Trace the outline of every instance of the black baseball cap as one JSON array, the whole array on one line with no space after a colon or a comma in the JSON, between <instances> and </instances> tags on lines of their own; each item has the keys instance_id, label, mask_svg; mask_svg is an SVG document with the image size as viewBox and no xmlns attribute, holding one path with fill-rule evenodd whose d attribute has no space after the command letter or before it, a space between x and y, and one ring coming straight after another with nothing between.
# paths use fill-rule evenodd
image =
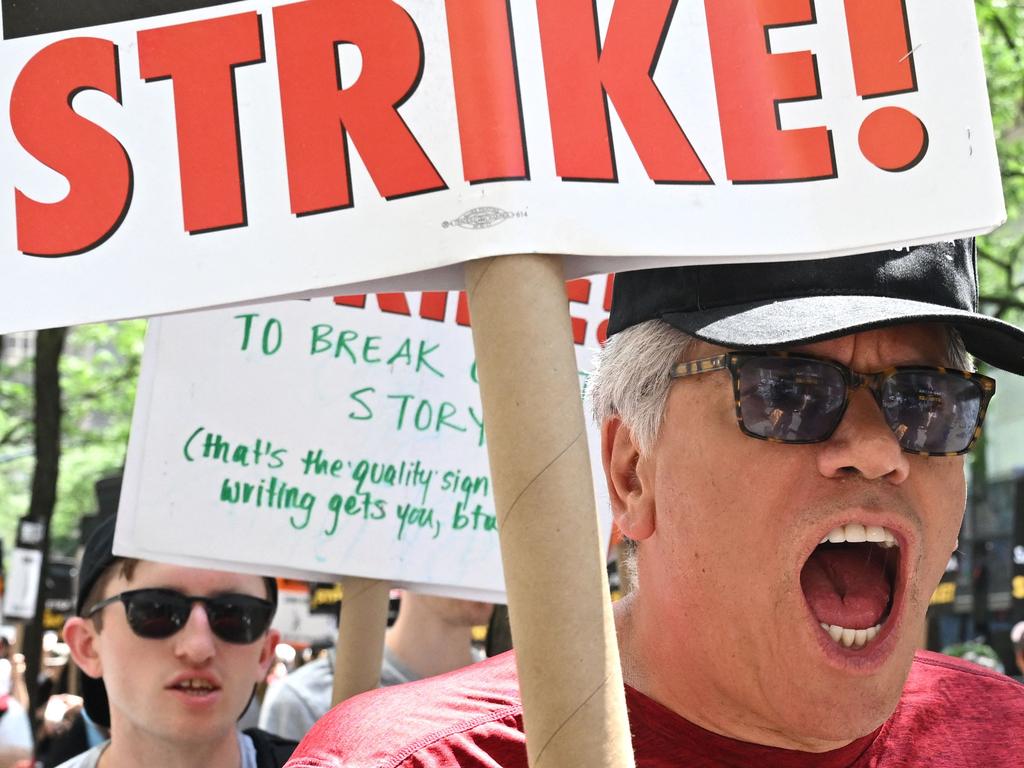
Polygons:
<instances>
[{"instance_id":1,"label":"black baseball cap","mask_svg":"<svg viewBox=\"0 0 1024 768\"><path fill-rule=\"evenodd\" d=\"M608 331L609 336L646 320L660 319L698 339L732 349L763 349L824 340L876 328L906 323L941 322L957 329L971 354L990 365L1024 375L1024 330L979 312L975 244L973 238L843 257L797 261L673 267L622 272L616 275Z\"/></svg>"},{"instance_id":2,"label":"black baseball cap","mask_svg":"<svg viewBox=\"0 0 1024 768\"><path fill-rule=\"evenodd\" d=\"M112 515L107 517L98 524L86 542L78 572L78 589L76 603L76 614L81 616L90 592L107 569L123 559L114 555L112 551L116 524L116 516ZM94 678L82 673L80 684L84 707L89 717L93 722L105 727L110 728L110 715L108 698L102 678ZM277 606L278 598L276 581L269 577L263 577L268 593L268 600Z\"/></svg>"}]
</instances>

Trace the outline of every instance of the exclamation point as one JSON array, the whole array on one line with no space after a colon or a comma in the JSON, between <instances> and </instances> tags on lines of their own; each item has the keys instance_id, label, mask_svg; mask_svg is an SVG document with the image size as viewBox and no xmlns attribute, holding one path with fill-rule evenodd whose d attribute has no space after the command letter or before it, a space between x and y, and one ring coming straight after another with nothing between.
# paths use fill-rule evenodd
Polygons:
<instances>
[{"instance_id":1,"label":"exclamation point","mask_svg":"<svg viewBox=\"0 0 1024 768\"><path fill-rule=\"evenodd\" d=\"M857 95L867 99L917 91L917 86L911 39L904 0L845 0L845 10ZM902 107L886 106L871 112L862 122L858 137L862 154L878 168L893 172L905 171L913 167L924 157L928 147L928 130L916 115Z\"/></svg>"}]
</instances>

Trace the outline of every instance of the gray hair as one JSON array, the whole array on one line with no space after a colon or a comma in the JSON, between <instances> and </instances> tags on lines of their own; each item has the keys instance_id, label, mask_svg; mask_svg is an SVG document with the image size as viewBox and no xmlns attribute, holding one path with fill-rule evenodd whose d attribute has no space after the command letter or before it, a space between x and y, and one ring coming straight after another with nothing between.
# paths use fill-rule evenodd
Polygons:
<instances>
[{"instance_id":1,"label":"gray hair","mask_svg":"<svg viewBox=\"0 0 1024 768\"><path fill-rule=\"evenodd\" d=\"M966 349L966 345L959 331L954 326L947 326L948 333L947 346L947 361L950 367L957 368L967 371L975 372L975 366L974 359Z\"/></svg>"},{"instance_id":2,"label":"gray hair","mask_svg":"<svg viewBox=\"0 0 1024 768\"><path fill-rule=\"evenodd\" d=\"M673 365L688 358L699 340L660 320L649 320L626 329L611 337L597 356L594 369L586 383L586 399L593 418L600 425L607 418L618 416L630 430L642 455L647 455L653 448L663 422L668 393L672 382L668 372ZM951 326L946 326L948 334L946 363L952 367L973 371L973 364L960 333Z\"/></svg>"},{"instance_id":3,"label":"gray hair","mask_svg":"<svg viewBox=\"0 0 1024 768\"><path fill-rule=\"evenodd\" d=\"M650 320L628 328L609 338L597 357L594 369L586 381L586 398L593 417L598 424L613 416L619 416L631 431L642 454L646 455L654 446L663 420L666 401L672 380L669 376L671 366L689 354L697 342L695 338L660 320Z\"/></svg>"}]
</instances>

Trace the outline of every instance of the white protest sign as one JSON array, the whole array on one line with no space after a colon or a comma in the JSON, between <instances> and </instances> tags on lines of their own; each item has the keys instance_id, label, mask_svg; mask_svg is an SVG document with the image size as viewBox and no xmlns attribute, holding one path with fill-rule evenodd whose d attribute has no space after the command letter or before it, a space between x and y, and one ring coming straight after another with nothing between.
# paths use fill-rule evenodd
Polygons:
<instances>
[{"instance_id":1,"label":"white protest sign","mask_svg":"<svg viewBox=\"0 0 1024 768\"><path fill-rule=\"evenodd\" d=\"M468 314L464 297L454 293L423 293L340 300L366 304L363 309L322 299L195 313L150 321L114 543L117 554L315 580L343 575L385 579L444 594L505 602L500 550ZM568 284L580 372L589 370L591 354L604 336L610 277ZM596 491L607 537L608 511L595 428L590 440Z\"/></svg>"},{"instance_id":2,"label":"white protest sign","mask_svg":"<svg viewBox=\"0 0 1024 768\"><path fill-rule=\"evenodd\" d=\"M43 554L41 550L22 548L14 548L11 557L11 569L5 587L3 598L3 616L5 620L15 619L26 620L34 619L36 612L38 591L42 568Z\"/></svg>"},{"instance_id":3,"label":"white protest sign","mask_svg":"<svg viewBox=\"0 0 1024 768\"><path fill-rule=\"evenodd\" d=\"M6 39L0 45L0 99L10 120L0 121L0 273L0 332L178 311L278 297L376 290L462 288L461 262L484 256L521 253L567 254L566 276L694 261L797 258L848 253L985 232L1005 217L973 5L929 0L764 3L753 0L585 0L307 0L303 2L234 2L170 14L113 21L147 13L136 4L61 3L27 21L41 4L2 0Z\"/></svg>"}]
</instances>

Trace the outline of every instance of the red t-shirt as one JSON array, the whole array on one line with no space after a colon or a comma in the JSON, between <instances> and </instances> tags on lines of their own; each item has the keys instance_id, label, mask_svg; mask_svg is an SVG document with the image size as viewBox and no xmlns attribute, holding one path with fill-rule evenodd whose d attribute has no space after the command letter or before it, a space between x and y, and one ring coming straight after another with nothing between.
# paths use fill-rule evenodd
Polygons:
<instances>
[{"instance_id":1,"label":"red t-shirt","mask_svg":"<svg viewBox=\"0 0 1024 768\"><path fill-rule=\"evenodd\" d=\"M946 768L1024 766L1024 685L968 662L922 651L917 655L898 707L882 728L836 751L815 754L772 748L734 740L705 731L627 685L626 694L637 768L684 766L688 768L877 768L915 766ZM509 653L440 677L368 693L341 704L318 721L296 750L286 768L528 768L514 656Z\"/></svg>"}]
</instances>

